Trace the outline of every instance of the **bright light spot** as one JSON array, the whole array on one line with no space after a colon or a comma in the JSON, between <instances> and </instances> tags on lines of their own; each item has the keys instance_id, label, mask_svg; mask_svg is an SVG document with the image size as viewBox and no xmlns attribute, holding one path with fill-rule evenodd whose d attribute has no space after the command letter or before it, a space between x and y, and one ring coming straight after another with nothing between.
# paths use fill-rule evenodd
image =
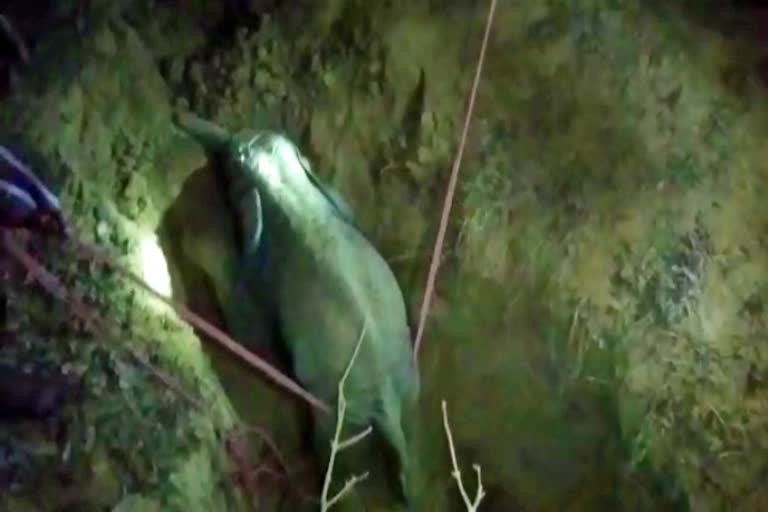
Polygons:
<instances>
[{"instance_id":1,"label":"bright light spot","mask_svg":"<svg viewBox=\"0 0 768 512\"><path fill-rule=\"evenodd\" d=\"M171 279L168 268L167 262L158 242L157 238L154 234L150 234L141 240L139 248L140 254L142 274L144 280L153 290L166 297L171 297L172 293Z\"/></svg>"},{"instance_id":2,"label":"bright light spot","mask_svg":"<svg viewBox=\"0 0 768 512\"><path fill-rule=\"evenodd\" d=\"M256 162L256 166L259 170L260 174L272 189L278 190L282 188L283 182L279 167L273 155L261 151L255 156Z\"/></svg>"}]
</instances>

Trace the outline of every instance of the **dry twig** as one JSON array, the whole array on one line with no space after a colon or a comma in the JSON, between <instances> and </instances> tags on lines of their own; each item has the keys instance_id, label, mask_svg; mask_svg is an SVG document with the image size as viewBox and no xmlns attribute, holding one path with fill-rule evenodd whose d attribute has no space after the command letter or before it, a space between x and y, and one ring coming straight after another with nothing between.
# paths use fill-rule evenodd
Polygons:
<instances>
[{"instance_id":1,"label":"dry twig","mask_svg":"<svg viewBox=\"0 0 768 512\"><path fill-rule=\"evenodd\" d=\"M477 464L473 464L473 468L477 474L478 486L474 501L471 501L465 488L461 477L461 473L458 464L453 440L448 419L447 408L447 403L443 399L442 407L444 427L449 445L450 453L453 467L452 476L455 479L464 503L468 512L476 512L482 500L485 496L485 492L482 484L481 467Z\"/></svg>"},{"instance_id":2,"label":"dry twig","mask_svg":"<svg viewBox=\"0 0 768 512\"><path fill-rule=\"evenodd\" d=\"M0 30L11 40L17 51L21 60L25 64L29 64L31 61L30 53L23 39L19 33L15 28L8 17L0 14Z\"/></svg>"},{"instance_id":3,"label":"dry twig","mask_svg":"<svg viewBox=\"0 0 768 512\"><path fill-rule=\"evenodd\" d=\"M338 396L336 426L334 437L331 443L331 451L325 477L321 498L321 511L326 512L348 494L356 484L360 483L368 477L368 472L351 476L345 483L341 490L331 498L328 498L333 470L337 454L359 442L372 432L372 427L370 426L361 432L341 442L342 427L347 404L344 392L346 381L357 356L367 329L367 321L363 326L359 338L347 367L338 385Z\"/></svg>"}]
</instances>

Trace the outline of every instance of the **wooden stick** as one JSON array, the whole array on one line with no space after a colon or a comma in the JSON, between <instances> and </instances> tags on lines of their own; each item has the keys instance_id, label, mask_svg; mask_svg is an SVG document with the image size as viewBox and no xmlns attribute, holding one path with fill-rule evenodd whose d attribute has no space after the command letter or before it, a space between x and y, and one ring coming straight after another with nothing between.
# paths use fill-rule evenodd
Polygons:
<instances>
[{"instance_id":1,"label":"wooden stick","mask_svg":"<svg viewBox=\"0 0 768 512\"><path fill-rule=\"evenodd\" d=\"M319 411L328 414L332 413L330 407L324 402L310 393L293 380L261 358L247 349L228 335L183 305L161 294L148 285L145 281L129 270L116 263L116 258L111 257L107 252L100 248L95 247L73 236L73 240L91 257L98 262L114 270L146 291L176 311L187 322L197 328L250 366L256 369L262 374L277 385L291 394L300 398Z\"/></svg>"},{"instance_id":2,"label":"wooden stick","mask_svg":"<svg viewBox=\"0 0 768 512\"><path fill-rule=\"evenodd\" d=\"M437 274L440 264L440 257L442 253L442 248L455 192L459 170L468 135L469 128L482 70L497 1L492 0L487 18L486 27L472 87L457 154L454 160L439 226L437 237L435 242L424 296L421 308L417 332L414 343L414 361L418 368L418 359L427 317L429 311Z\"/></svg>"},{"instance_id":3,"label":"wooden stick","mask_svg":"<svg viewBox=\"0 0 768 512\"><path fill-rule=\"evenodd\" d=\"M18 53L20 58L24 64L29 64L31 61L30 53L23 39L11 22L9 18L1 14L0 15L0 28L12 42Z\"/></svg>"}]
</instances>

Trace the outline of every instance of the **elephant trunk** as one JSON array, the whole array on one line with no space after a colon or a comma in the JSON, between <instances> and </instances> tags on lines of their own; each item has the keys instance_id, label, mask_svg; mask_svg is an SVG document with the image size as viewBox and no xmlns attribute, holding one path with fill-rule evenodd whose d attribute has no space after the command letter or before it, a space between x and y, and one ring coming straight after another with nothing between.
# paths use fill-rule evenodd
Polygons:
<instances>
[{"instance_id":1,"label":"elephant trunk","mask_svg":"<svg viewBox=\"0 0 768 512\"><path fill-rule=\"evenodd\" d=\"M176 112L174 119L175 123L184 131L199 142L206 150L213 151L220 151L224 150L232 139L232 134L222 127L212 122L208 121L188 112Z\"/></svg>"}]
</instances>

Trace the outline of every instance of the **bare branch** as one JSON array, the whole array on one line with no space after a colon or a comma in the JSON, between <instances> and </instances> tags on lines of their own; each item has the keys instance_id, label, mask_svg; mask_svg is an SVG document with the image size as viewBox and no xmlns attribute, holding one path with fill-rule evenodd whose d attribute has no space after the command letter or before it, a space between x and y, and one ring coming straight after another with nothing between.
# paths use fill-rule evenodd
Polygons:
<instances>
[{"instance_id":1,"label":"bare branch","mask_svg":"<svg viewBox=\"0 0 768 512\"><path fill-rule=\"evenodd\" d=\"M251 424L244 424L242 426L244 432L253 432L267 445L275 456L279 464L287 476L290 473L286 458L275 442L266 430L258 426Z\"/></svg>"},{"instance_id":2,"label":"bare branch","mask_svg":"<svg viewBox=\"0 0 768 512\"><path fill-rule=\"evenodd\" d=\"M19 33L15 28L8 17L0 14L0 30L11 40L17 51L21 60L25 64L29 64L31 61L30 53L23 39Z\"/></svg>"},{"instance_id":3,"label":"bare branch","mask_svg":"<svg viewBox=\"0 0 768 512\"><path fill-rule=\"evenodd\" d=\"M463 483L458 465L455 449L447 413L447 403L443 399L442 407L444 426L449 445L450 453L453 467L452 476L456 481L461 495L468 512L476 512L482 500L485 496L485 492L482 484L481 469L479 465L474 464L473 467L477 475L478 483L478 487L474 501L470 500Z\"/></svg>"},{"instance_id":4,"label":"bare branch","mask_svg":"<svg viewBox=\"0 0 768 512\"><path fill-rule=\"evenodd\" d=\"M325 477L321 498L321 511L326 512L351 491L354 486L368 477L368 472L358 475L354 475L348 479L342 489L330 499L328 498L336 456L341 451L359 442L367 436L373 430L370 426L362 432L342 442L341 436L347 402L344 393L345 384L356 359L367 329L367 319L363 325L361 332L350 360L338 384L337 415L334 437L331 443L331 451Z\"/></svg>"},{"instance_id":5,"label":"bare branch","mask_svg":"<svg viewBox=\"0 0 768 512\"><path fill-rule=\"evenodd\" d=\"M357 484L363 481L368 478L370 472L366 472L359 475L354 475L346 481L342 489L332 498L328 500L326 504L322 506L322 510L324 511L328 510L334 505L346 496L353 488Z\"/></svg>"},{"instance_id":6,"label":"bare branch","mask_svg":"<svg viewBox=\"0 0 768 512\"><path fill-rule=\"evenodd\" d=\"M346 440L340 442L337 446L337 451L340 452L356 444L361 441L372 432L373 428L372 426L368 426L365 430Z\"/></svg>"}]
</instances>

